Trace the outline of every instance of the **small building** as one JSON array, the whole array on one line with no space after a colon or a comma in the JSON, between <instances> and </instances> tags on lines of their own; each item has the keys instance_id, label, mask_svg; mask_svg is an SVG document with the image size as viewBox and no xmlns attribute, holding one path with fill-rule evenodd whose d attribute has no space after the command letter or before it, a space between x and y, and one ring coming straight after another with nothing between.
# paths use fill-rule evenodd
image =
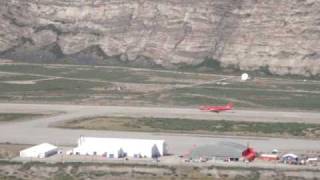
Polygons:
<instances>
[{"instance_id":1,"label":"small building","mask_svg":"<svg viewBox=\"0 0 320 180\"><path fill-rule=\"evenodd\" d=\"M162 156L167 154L167 148L166 144L164 140L157 140L135 139L109 138L85 137L80 137L78 140L78 146L69 152L68 154L83 155L95 155L104 156L110 158L132 157L139 158L143 157L150 158L154 158Z\"/></svg>"},{"instance_id":2,"label":"small building","mask_svg":"<svg viewBox=\"0 0 320 180\"><path fill-rule=\"evenodd\" d=\"M38 145L37 145L20 151L20 157L29 158L45 158L55 154L58 152L58 147L55 146L47 143L43 143Z\"/></svg>"}]
</instances>

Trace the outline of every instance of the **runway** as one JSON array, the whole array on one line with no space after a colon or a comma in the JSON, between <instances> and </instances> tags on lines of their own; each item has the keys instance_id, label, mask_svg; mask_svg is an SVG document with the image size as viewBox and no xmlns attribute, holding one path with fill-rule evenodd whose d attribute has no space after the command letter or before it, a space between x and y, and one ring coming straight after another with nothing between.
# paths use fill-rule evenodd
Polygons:
<instances>
[{"instance_id":1,"label":"runway","mask_svg":"<svg viewBox=\"0 0 320 180\"><path fill-rule=\"evenodd\" d=\"M244 145L249 144L260 151L270 151L273 149L278 149L282 151L320 151L320 141L316 140L304 139L266 138L260 137L226 136L185 134L154 133L107 131L63 129L48 127L54 123L88 117L105 116L144 117L160 117L181 118L196 119L219 120L247 121L258 122L294 122L319 123L320 113L314 112L293 112L254 110L234 110L217 114L215 113L203 112L197 109L153 107L137 107L115 106L97 106L75 105L47 104L24 104L0 103L0 113L37 113L52 114L37 119L4 123L0 123L0 142L6 142L24 144L35 144L45 142L61 145L75 145L77 140L81 135L86 136L132 138L163 139L167 141L170 153L180 154L185 152L195 144L198 146L222 141L239 143Z\"/></svg>"},{"instance_id":2,"label":"runway","mask_svg":"<svg viewBox=\"0 0 320 180\"><path fill-rule=\"evenodd\" d=\"M234 110L218 113L201 111L196 108L181 108L149 107L120 106L103 106L81 105L44 104L24 104L4 103L0 103L0 113L6 112L19 113L49 113L62 112L74 115L76 119L80 116L113 116L136 117L156 117L179 118L183 118L205 120L228 120L237 121L260 122L290 122L311 123L320 124L320 112L292 111L278 111L256 110Z\"/></svg>"}]
</instances>

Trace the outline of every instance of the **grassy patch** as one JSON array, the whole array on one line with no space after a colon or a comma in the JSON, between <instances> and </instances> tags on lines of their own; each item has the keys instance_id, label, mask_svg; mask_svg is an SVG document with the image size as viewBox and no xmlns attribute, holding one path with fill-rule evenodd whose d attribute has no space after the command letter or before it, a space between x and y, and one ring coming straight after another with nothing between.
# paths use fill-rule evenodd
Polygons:
<instances>
[{"instance_id":1,"label":"grassy patch","mask_svg":"<svg viewBox=\"0 0 320 180\"><path fill-rule=\"evenodd\" d=\"M104 117L99 118L79 120L63 123L65 124L58 125L58 127L68 128L83 129L114 130L129 131L162 132L183 133L217 134L245 135L278 136L290 136L307 137L311 138L320 137L320 125L316 124L292 123L274 123L252 122L242 122L221 120L217 121L184 119L164 118L136 118Z\"/></svg>"},{"instance_id":2,"label":"grassy patch","mask_svg":"<svg viewBox=\"0 0 320 180\"><path fill-rule=\"evenodd\" d=\"M52 177L53 180L72 180L76 179L72 176L64 172L60 173L59 173Z\"/></svg>"},{"instance_id":3,"label":"grassy patch","mask_svg":"<svg viewBox=\"0 0 320 180\"><path fill-rule=\"evenodd\" d=\"M154 81L153 78L165 78L175 81L184 79L188 80L192 79L195 80L207 78L207 77L203 75L191 74L187 74L179 72L171 71L152 71L140 69L141 70L132 69L128 68L112 67L108 67L80 66L70 66L62 67L64 66L44 65L36 65L17 64L13 65L0 65L0 71L15 73L19 73L36 74L46 76L56 76L70 78L77 78L91 80L98 80L114 82L144 83L164 83L160 81ZM26 78L17 78L23 80ZM32 78L31 76L28 77ZM14 79L14 77L11 78Z\"/></svg>"},{"instance_id":4,"label":"grassy patch","mask_svg":"<svg viewBox=\"0 0 320 180\"><path fill-rule=\"evenodd\" d=\"M100 80L116 82L124 82L139 83L143 83L147 78L147 76L136 74L134 72L126 70L127 69L116 69L98 68L90 68L92 69L79 70L73 71L63 76L66 77L78 78L91 79Z\"/></svg>"},{"instance_id":5,"label":"grassy patch","mask_svg":"<svg viewBox=\"0 0 320 180\"><path fill-rule=\"evenodd\" d=\"M225 77L209 74L191 73L170 71L150 70L115 67L78 66L19 64L7 64L5 65L0 65L0 71L19 73L27 73L27 75L5 75L0 77L0 101L73 102L98 102L104 104L120 105L124 104L129 105L146 105L197 106L205 104L224 104L230 101L234 101L236 108L243 107L276 108L310 110L320 110L320 83L315 81L305 81L289 79L264 79L258 78L245 82L240 82L238 77ZM46 76L57 76L61 79L55 79L38 81L33 84L9 84L4 81L18 81L40 79L46 79ZM219 63L213 60L209 60L205 62L214 68L219 68Z\"/></svg>"},{"instance_id":6,"label":"grassy patch","mask_svg":"<svg viewBox=\"0 0 320 180\"><path fill-rule=\"evenodd\" d=\"M270 174L277 174L278 179L288 179L285 172L290 172L293 170L279 169L274 169L274 167L258 168L260 167L240 166L235 167L225 166L199 166L199 167L187 165L166 165L134 164L124 163L118 164L114 164L107 161L103 163L86 162L86 163L71 162L59 163L29 162L0 161L0 166L3 166L0 172L0 179L63 179L67 180L78 179L142 179L140 180L148 179L161 180L184 179L199 179L204 180L219 179L242 180L246 180L265 179L270 178ZM316 170L304 169L295 169L298 175L302 174L301 176L294 177L294 179L303 179L303 174L305 173L311 174L319 172ZM314 179L316 179L316 174L314 174Z\"/></svg>"},{"instance_id":7,"label":"grassy patch","mask_svg":"<svg viewBox=\"0 0 320 180\"><path fill-rule=\"evenodd\" d=\"M23 64L3 64L5 65L0 65L0 71L9 72L14 72L31 74L35 74L50 75L55 75L60 74L64 72L68 72L68 71L72 70L72 68L66 67L61 67L51 68L47 65L41 65Z\"/></svg>"},{"instance_id":8,"label":"grassy patch","mask_svg":"<svg viewBox=\"0 0 320 180\"><path fill-rule=\"evenodd\" d=\"M223 104L229 101L234 101L237 107L256 107L256 105L261 107L278 108L290 108L294 109L315 110L320 108L320 97L318 93L307 92L287 91L278 91L277 89L255 88L232 88L217 86L205 87L200 87L182 88L171 90L167 99L164 99L164 101L172 101L181 105L186 105L215 104Z\"/></svg>"},{"instance_id":9,"label":"grassy patch","mask_svg":"<svg viewBox=\"0 0 320 180\"><path fill-rule=\"evenodd\" d=\"M38 76L22 75L12 75L8 76L4 76L0 77L0 81L18 81L33 80L41 79L43 78Z\"/></svg>"},{"instance_id":10,"label":"grassy patch","mask_svg":"<svg viewBox=\"0 0 320 180\"><path fill-rule=\"evenodd\" d=\"M28 119L38 117L43 115L35 114L22 114L16 113L18 114L7 113L3 113L1 114L0 115L0 122L6 122L20 120L24 119Z\"/></svg>"},{"instance_id":11,"label":"grassy patch","mask_svg":"<svg viewBox=\"0 0 320 180\"><path fill-rule=\"evenodd\" d=\"M40 81L34 84L8 84L0 82L0 86L1 98L6 99L4 98L12 99L19 98L19 100L26 100L47 101L65 101L80 100L86 98L91 94L100 94L108 92L103 89L106 89L113 86L111 84L105 83L89 82L73 80L61 79L53 79L55 80L44 81ZM99 88L104 91L97 92L92 88Z\"/></svg>"}]
</instances>

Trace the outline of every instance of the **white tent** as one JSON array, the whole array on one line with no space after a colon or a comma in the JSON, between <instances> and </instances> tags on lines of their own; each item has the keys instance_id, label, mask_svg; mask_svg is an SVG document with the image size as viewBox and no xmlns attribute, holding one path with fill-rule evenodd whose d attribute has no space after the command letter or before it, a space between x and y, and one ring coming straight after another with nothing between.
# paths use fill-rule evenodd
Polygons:
<instances>
[{"instance_id":1,"label":"white tent","mask_svg":"<svg viewBox=\"0 0 320 180\"><path fill-rule=\"evenodd\" d=\"M80 137L78 141L78 147L74 148L72 151L73 154L84 155L98 155L105 156L110 158L129 157L147 157L149 158L162 156L167 153L167 148L164 140L157 140L135 139L108 138L84 137Z\"/></svg>"},{"instance_id":2,"label":"white tent","mask_svg":"<svg viewBox=\"0 0 320 180\"><path fill-rule=\"evenodd\" d=\"M298 158L298 156L294 154L290 153L283 155L282 158L292 158L293 159Z\"/></svg>"},{"instance_id":3,"label":"white tent","mask_svg":"<svg viewBox=\"0 0 320 180\"><path fill-rule=\"evenodd\" d=\"M56 146L47 143L44 143L37 145L20 151L20 157L24 157L39 158L44 158L53 155L57 153L58 149Z\"/></svg>"}]
</instances>

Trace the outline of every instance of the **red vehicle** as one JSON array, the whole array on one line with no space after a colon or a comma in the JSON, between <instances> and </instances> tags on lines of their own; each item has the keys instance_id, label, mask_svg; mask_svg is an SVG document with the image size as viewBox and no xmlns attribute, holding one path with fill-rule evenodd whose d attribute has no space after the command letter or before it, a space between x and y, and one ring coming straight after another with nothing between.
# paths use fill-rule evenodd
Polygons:
<instances>
[{"instance_id":1,"label":"red vehicle","mask_svg":"<svg viewBox=\"0 0 320 180\"><path fill-rule=\"evenodd\" d=\"M223 111L232 110L234 105L234 104L230 102L231 103L226 104L228 105L220 106L202 106L201 105L200 110L205 111L214 112L218 113Z\"/></svg>"},{"instance_id":2,"label":"red vehicle","mask_svg":"<svg viewBox=\"0 0 320 180\"><path fill-rule=\"evenodd\" d=\"M250 162L254 160L256 158L257 154L253 148L248 147L247 149L242 152L242 155L245 159L246 160Z\"/></svg>"}]
</instances>

